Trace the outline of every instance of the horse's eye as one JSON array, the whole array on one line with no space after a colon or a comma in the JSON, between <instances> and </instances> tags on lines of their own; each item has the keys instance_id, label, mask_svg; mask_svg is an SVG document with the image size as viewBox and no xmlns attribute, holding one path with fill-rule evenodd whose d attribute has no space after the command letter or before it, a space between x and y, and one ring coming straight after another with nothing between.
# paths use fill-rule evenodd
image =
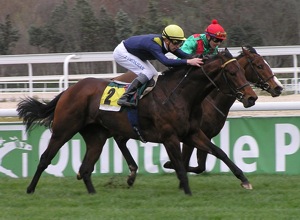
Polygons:
<instances>
[{"instance_id":1,"label":"horse's eye","mask_svg":"<svg viewBox=\"0 0 300 220\"><path fill-rule=\"evenodd\" d=\"M230 71L228 71L231 76L235 76L236 74L236 72Z\"/></svg>"},{"instance_id":2,"label":"horse's eye","mask_svg":"<svg viewBox=\"0 0 300 220\"><path fill-rule=\"evenodd\" d=\"M257 65L258 70L259 69L263 69L263 65Z\"/></svg>"}]
</instances>

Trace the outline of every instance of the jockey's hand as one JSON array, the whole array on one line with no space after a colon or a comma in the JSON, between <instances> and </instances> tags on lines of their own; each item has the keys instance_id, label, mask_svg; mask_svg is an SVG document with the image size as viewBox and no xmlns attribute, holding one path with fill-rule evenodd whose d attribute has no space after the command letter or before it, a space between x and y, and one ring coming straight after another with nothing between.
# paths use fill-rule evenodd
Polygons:
<instances>
[{"instance_id":1,"label":"jockey's hand","mask_svg":"<svg viewBox=\"0 0 300 220\"><path fill-rule=\"evenodd\" d=\"M188 65L197 66L199 67L204 64L203 63L202 59L198 58L191 58L193 59L188 59L187 62Z\"/></svg>"}]
</instances>

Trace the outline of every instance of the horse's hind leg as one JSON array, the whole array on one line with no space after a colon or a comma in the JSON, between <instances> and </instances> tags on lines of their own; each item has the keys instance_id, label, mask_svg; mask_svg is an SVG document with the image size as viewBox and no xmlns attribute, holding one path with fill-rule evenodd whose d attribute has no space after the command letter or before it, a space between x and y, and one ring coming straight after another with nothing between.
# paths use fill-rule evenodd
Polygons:
<instances>
[{"instance_id":1,"label":"horse's hind leg","mask_svg":"<svg viewBox=\"0 0 300 220\"><path fill-rule=\"evenodd\" d=\"M27 188L27 194L34 193L36 187L41 175L51 162L51 161L55 156L59 150L68 139L55 134L54 132L51 137L50 141L47 148L41 156L37 169L31 182Z\"/></svg>"},{"instance_id":2,"label":"horse's hind leg","mask_svg":"<svg viewBox=\"0 0 300 220\"><path fill-rule=\"evenodd\" d=\"M189 166L188 168L188 172L192 172L198 174L199 174L205 171L206 169L207 152L203 151L204 150L197 149L197 160L198 166L194 167ZM184 155L183 156L184 158ZM190 160L190 157L189 158Z\"/></svg>"},{"instance_id":3,"label":"horse's hind leg","mask_svg":"<svg viewBox=\"0 0 300 220\"><path fill-rule=\"evenodd\" d=\"M130 186L132 186L133 185L135 181L138 168L138 167L129 150L126 145L126 144L128 140L127 138L124 138L120 136L114 136L114 138L125 159L128 165L130 172L129 176L128 174L127 184Z\"/></svg>"},{"instance_id":4,"label":"horse's hind leg","mask_svg":"<svg viewBox=\"0 0 300 220\"><path fill-rule=\"evenodd\" d=\"M96 191L92 183L91 177L92 171L93 173L95 163L96 163L100 156L104 145L108 137L108 132L104 129L99 126L95 125L89 125L80 131L80 133L85 141L87 150L79 170L79 172L77 175L77 179L83 179L84 182L88 192L88 193L92 194L97 192Z\"/></svg>"},{"instance_id":5,"label":"horse's hind leg","mask_svg":"<svg viewBox=\"0 0 300 220\"><path fill-rule=\"evenodd\" d=\"M183 144L182 152L182 156L183 158L184 164L187 170L187 172L193 172L197 174L199 174L205 171L205 167L206 157L207 153L205 152L204 152L204 156L203 158L203 154L200 153L204 151L202 151L198 149L197 148L197 152L198 166L196 167L191 167L189 166L190 160L191 157L194 149L194 147L189 146L185 144Z\"/></svg>"}]
</instances>

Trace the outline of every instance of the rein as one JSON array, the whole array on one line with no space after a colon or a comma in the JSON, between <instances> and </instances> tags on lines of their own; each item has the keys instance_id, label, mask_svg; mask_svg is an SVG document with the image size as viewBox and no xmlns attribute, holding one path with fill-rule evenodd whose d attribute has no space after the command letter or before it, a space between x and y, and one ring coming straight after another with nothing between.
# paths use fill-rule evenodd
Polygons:
<instances>
[{"instance_id":1,"label":"rein","mask_svg":"<svg viewBox=\"0 0 300 220\"><path fill-rule=\"evenodd\" d=\"M227 117L217 106L206 97L205 99L219 112L223 117Z\"/></svg>"},{"instance_id":2,"label":"rein","mask_svg":"<svg viewBox=\"0 0 300 220\"><path fill-rule=\"evenodd\" d=\"M248 83L236 89L232 88L226 77L224 73L224 69L226 66L227 65L232 62L236 61L238 61L234 58L225 62L225 63L221 65L222 71L223 76L226 82L230 88L235 94L236 99L240 101L243 98L244 94L238 91L242 89L245 87L251 85ZM188 70L184 76L177 85L166 98L162 103L164 105L170 98L183 81L188 75L191 71L193 67L192 65ZM218 91L220 91L219 87L215 84L215 83L209 76L204 69L202 65L201 68L201 69L204 74L207 78L213 85L217 90ZM225 94L227 95L234 96L230 94L229 94ZM224 115L221 111L220 113L224 116Z\"/></svg>"},{"instance_id":3,"label":"rein","mask_svg":"<svg viewBox=\"0 0 300 220\"><path fill-rule=\"evenodd\" d=\"M183 81L188 75L191 71L193 67L192 65L188 70L184 76L177 85L166 98L162 103L163 105L168 101L175 91L180 85Z\"/></svg>"}]
</instances>

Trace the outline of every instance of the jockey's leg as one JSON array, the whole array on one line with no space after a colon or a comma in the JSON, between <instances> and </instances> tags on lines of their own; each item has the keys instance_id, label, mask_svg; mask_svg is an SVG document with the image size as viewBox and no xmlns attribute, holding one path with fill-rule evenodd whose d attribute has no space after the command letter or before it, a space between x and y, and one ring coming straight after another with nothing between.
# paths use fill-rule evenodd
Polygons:
<instances>
[{"instance_id":1,"label":"jockey's leg","mask_svg":"<svg viewBox=\"0 0 300 220\"><path fill-rule=\"evenodd\" d=\"M147 76L143 74L139 74L137 78L135 78L129 86L126 91L118 101L117 104L121 106L132 107L136 107L136 104L134 103L130 103L130 100L131 98L137 90L139 88L148 81L148 77Z\"/></svg>"}]
</instances>

